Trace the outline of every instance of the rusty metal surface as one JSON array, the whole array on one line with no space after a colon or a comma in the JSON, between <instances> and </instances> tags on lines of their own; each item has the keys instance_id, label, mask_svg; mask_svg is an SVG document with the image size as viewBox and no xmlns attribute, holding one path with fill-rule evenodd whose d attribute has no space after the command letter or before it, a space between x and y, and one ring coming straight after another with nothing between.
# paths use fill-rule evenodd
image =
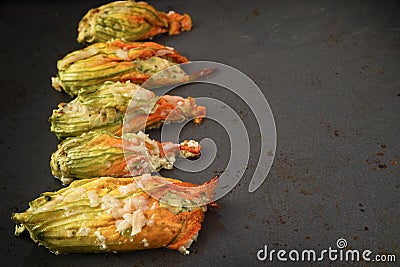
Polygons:
<instances>
[{"instance_id":1,"label":"rusty metal surface","mask_svg":"<svg viewBox=\"0 0 400 267\"><path fill-rule=\"evenodd\" d=\"M188 12L193 18L194 30L175 36L158 36L154 40L175 48L192 60L208 60L228 64L244 72L256 82L268 100L275 117L278 141L275 161L266 181L254 194L246 192L259 154L257 125L249 109L238 97L219 88L200 85L177 89L174 94L215 97L235 108L248 127L253 152L248 168L239 184L219 202L221 208L208 211L198 242L194 243L190 257L165 249L117 254L100 254L54 255L33 243L28 236L14 237L11 213L26 209L28 202L43 192L60 188L61 184L51 176L49 165L50 154L56 149L57 141L49 129L48 117L57 104L70 98L50 88L50 79L56 72L56 61L68 52L81 47L75 42L77 22L88 9L107 1L53 1L7 2L0 4L1 57L0 64L1 155L0 184L0 254L3 261L12 266L155 266L220 265L251 266L267 264L257 260L256 252L265 245L272 249L311 249L320 250L335 246L337 238L345 238L352 248L369 249L375 253L396 254L399 261L400 219L400 119L400 5L398 1L267 1L150 1L160 10L174 9L178 12ZM202 126L187 125L183 137L200 138L211 136L219 146L215 163L196 177L176 170L162 173L177 178L193 178L204 181L223 171L229 156L229 137L215 122L206 120ZM271 264L284 265L276 260ZM152 136L157 136L157 131L151 131Z\"/></svg>"}]
</instances>

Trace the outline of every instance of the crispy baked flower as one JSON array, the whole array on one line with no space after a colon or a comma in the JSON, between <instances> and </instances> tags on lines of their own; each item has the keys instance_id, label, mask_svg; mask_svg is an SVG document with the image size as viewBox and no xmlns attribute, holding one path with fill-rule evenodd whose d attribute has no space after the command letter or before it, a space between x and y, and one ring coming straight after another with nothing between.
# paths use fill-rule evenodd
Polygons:
<instances>
[{"instance_id":1,"label":"crispy baked flower","mask_svg":"<svg viewBox=\"0 0 400 267\"><path fill-rule=\"evenodd\" d=\"M196 238L201 228L207 204L212 202L215 187L217 182L216 178L198 187L192 184L172 179L153 176L146 174L140 177L126 178L113 178L109 177L95 178L75 181L68 186L55 192L47 192L29 203L29 209L24 212L13 214L12 218L16 224L15 234L18 235L25 230L29 232L31 239L56 254L63 253L114 252L150 249L164 247L180 251L185 254L190 253L187 249ZM191 194L184 193L188 190L192 190ZM165 182L159 184L160 179Z\"/></svg>"},{"instance_id":2,"label":"crispy baked flower","mask_svg":"<svg viewBox=\"0 0 400 267\"><path fill-rule=\"evenodd\" d=\"M149 39L156 35L167 32L171 35L175 35L185 31L191 30L192 26L191 17L187 14L178 14L172 11L167 14L157 10L152 6L145 2L125 1L115 1L89 10L79 23L77 40L81 43L91 44L91 43L108 41L119 38L128 41L133 41Z\"/></svg>"},{"instance_id":3,"label":"crispy baked flower","mask_svg":"<svg viewBox=\"0 0 400 267\"><path fill-rule=\"evenodd\" d=\"M200 155L200 146L197 141L189 140L185 141L180 144L174 144L170 142L161 143L155 140L150 139L147 135L142 132L135 134L132 133L126 134L121 137L115 136L107 132L97 131L85 133L80 136L67 138L58 145L58 149L52 154L50 163L52 174L66 184L70 183L74 179L83 179L95 177L109 176L114 177L125 177L134 176L157 171L161 169L172 169L176 160L176 156L184 158L196 157Z\"/></svg>"},{"instance_id":4,"label":"crispy baked flower","mask_svg":"<svg viewBox=\"0 0 400 267\"><path fill-rule=\"evenodd\" d=\"M59 139L72 136L77 136L83 133L93 130L103 130L114 134L121 135L124 116L129 104L129 114L126 114L125 123L126 131L136 133L142 130L156 128L160 126L164 123L175 122L181 122L189 118L194 118L194 123L201 123L202 118L206 116L206 109L203 105L198 107L194 98L184 98L177 96L166 95L159 97L152 92L142 88L138 85L128 82L124 83L116 82L105 82L104 84L91 86L86 88L79 93L78 97L68 103L63 103L59 104L58 109L53 110L52 116L48 119L51 123L51 131L55 133Z\"/></svg>"},{"instance_id":5,"label":"crispy baked flower","mask_svg":"<svg viewBox=\"0 0 400 267\"><path fill-rule=\"evenodd\" d=\"M103 83L106 81L119 81L123 82L128 81L139 84L144 82L157 72L180 63L188 62L187 58L181 55L174 49L163 45L152 42L123 42L120 40L93 44L81 50L77 50L68 54L62 59L57 62L58 75L52 78L52 86L57 90L61 91L63 90L70 95L74 96L78 94L80 90L85 90L84 87ZM168 74L168 78L171 83L188 81L188 76L181 68L173 68L173 71Z\"/></svg>"}]
</instances>

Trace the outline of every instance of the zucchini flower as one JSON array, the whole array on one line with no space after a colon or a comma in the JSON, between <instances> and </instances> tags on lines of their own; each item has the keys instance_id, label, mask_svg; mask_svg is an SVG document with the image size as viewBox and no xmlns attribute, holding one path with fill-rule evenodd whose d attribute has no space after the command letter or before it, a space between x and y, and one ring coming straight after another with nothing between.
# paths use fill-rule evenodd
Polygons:
<instances>
[{"instance_id":1,"label":"zucchini flower","mask_svg":"<svg viewBox=\"0 0 400 267\"><path fill-rule=\"evenodd\" d=\"M175 49L152 42L137 42L125 43L120 40L110 41L111 42L97 43L93 44L83 49L72 52L68 54L62 59L57 62L58 74L56 77L52 77L52 86L57 90L61 91L63 90L71 96L76 96L80 90L85 90L83 87L104 83L106 81L130 81L139 85L144 82L157 72L180 63L188 62L187 58L180 55ZM171 83L183 82L188 80L188 75L180 68L173 68L174 71L169 74L169 78Z\"/></svg>"},{"instance_id":2,"label":"zucchini flower","mask_svg":"<svg viewBox=\"0 0 400 267\"><path fill-rule=\"evenodd\" d=\"M90 9L81 20L78 27L78 33L77 42L89 44L93 43L108 41L115 39L122 39L126 41L133 41L149 39L159 34L167 32L171 35L175 35L185 31L191 30L192 26L192 22L190 17L187 13L182 15L171 11L167 14L157 10L152 6L144 2L136 2L132 0L130 1L118 1L109 3L96 8Z\"/></svg>"},{"instance_id":3,"label":"zucchini flower","mask_svg":"<svg viewBox=\"0 0 400 267\"><path fill-rule=\"evenodd\" d=\"M51 123L51 131L55 133L59 139L72 136L77 136L92 130L103 130L114 134L121 135L124 115L129 105L129 112L125 119L126 131L136 133L142 130L160 127L165 122L181 122L188 118L194 118L194 123L201 123L202 118L206 116L206 108L203 106L197 106L195 100L190 97L186 99L178 96L172 96L166 95L159 97L152 92L142 88L138 85L128 82L123 83L117 82L105 82L104 84L91 86L86 88L79 93L78 97L68 103L63 103L59 104L58 109L53 111L52 116L48 119Z\"/></svg>"},{"instance_id":4,"label":"zucchini flower","mask_svg":"<svg viewBox=\"0 0 400 267\"><path fill-rule=\"evenodd\" d=\"M64 253L121 252L166 247L173 250L177 250L185 254L189 254L188 248L197 237L204 219L204 214L207 209L207 205L217 205L212 202L217 177L200 186L172 179L146 174L140 177L120 178L107 177L78 180L55 192L46 192L36 199L29 203L29 208L24 212L13 214L12 218L16 224L15 235L19 235L27 229L32 240L40 245L44 246L55 254ZM188 190L195 192L190 194L184 192ZM165 183L158 183L161 179Z\"/></svg>"},{"instance_id":5,"label":"zucchini flower","mask_svg":"<svg viewBox=\"0 0 400 267\"><path fill-rule=\"evenodd\" d=\"M200 146L197 141L190 140L186 140L180 144L174 144L170 142L161 143L155 140L150 139L145 133L139 132L138 134L128 133L121 137L116 136L107 132L97 131L93 131L85 133L80 136L67 138L58 145L58 149L52 154L50 164L52 174L59 179L65 184L69 184L73 179L82 179L105 176L116 177L126 177L139 175L158 171L162 169L172 169L177 157L190 158L200 156Z\"/></svg>"}]
</instances>

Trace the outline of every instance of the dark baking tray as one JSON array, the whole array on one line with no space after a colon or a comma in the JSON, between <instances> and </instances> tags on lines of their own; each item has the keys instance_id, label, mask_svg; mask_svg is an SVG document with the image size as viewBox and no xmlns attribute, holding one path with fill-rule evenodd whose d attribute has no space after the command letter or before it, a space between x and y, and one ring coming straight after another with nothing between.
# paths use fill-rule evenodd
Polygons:
<instances>
[{"instance_id":1,"label":"dark baking tray","mask_svg":"<svg viewBox=\"0 0 400 267\"><path fill-rule=\"evenodd\" d=\"M82 47L75 42L77 22L87 10L107 1L9 1L0 3L0 31L2 39L0 49L1 170L0 194L1 198L0 231L2 266L187 266L225 265L248 266L271 264L284 265L275 258L272 263L258 261L257 252L266 245L271 249L314 249L318 251L336 246L337 239L344 238L352 249L370 249L375 254L396 254L399 262L400 218L400 138L400 15L400 1L181 1L150 1L160 10L187 12L193 17L194 30L175 36L158 36L155 41L174 47L192 60L208 60L224 63L241 70L254 80L269 101L277 126L277 149L274 164L263 185L254 193L248 193L248 186L258 158L260 140L256 122L250 110L240 98L217 86L195 85L177 89L172 93L196 96L209 96L223 100L235 109L246 124L251 138L251 156L249 166L239 184L219 202L221 208L208 210L198 242L194 243L189 257L166 249L117 254L92 254L54 255L33 243L28 236L14 237L11 213L27 209L27 203L45 191L56 190L62 186L50 173L49 158L59 142L49 130L48 117L59 102L69 100L67 96L52 89L49 78L56 74L56 61L69 52ZM204 181L223 171L229 157L229 137L218 124L206 119L202 126L187 125L181 138L197 138L212 137L218 145L217 159L209 168L197 175L181 173L178 169L161 174L188 180ZM345 265L344 261L331 263L327 258L322 264ZM156 137L158 132L152 130L151 135Z\"/></svg>"}]
</instances>

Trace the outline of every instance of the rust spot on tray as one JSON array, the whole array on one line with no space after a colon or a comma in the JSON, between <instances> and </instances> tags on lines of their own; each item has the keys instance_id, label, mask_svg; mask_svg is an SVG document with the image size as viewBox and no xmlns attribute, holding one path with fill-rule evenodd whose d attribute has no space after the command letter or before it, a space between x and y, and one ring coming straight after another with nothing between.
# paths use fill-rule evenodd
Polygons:
<instances>
[{"instance_id":1,"label":"rust spot on tray","mask_svg":"<svg viewBox=\"0 0 400 267\"><path fill-rule=\"evenodd\" d=\"M378 146L382 149L374 154L372 159L366 159L365 161L367 165L371 166L371 169L375 171L380 170L386 169L390 166L394 166L398 165L398 164L397 160L392 159L392 160L385 159L385 157L387 154L387 150L388 146L385 144L381 144ZM389 170L390 173L393 170Z\"/></svg>"},{"instance_id":2,"label":"rust spot on tray","mask_svg":"<svg viewBox=\"0 0 400 267\"><path fill-rule=\"evenodd\" d=\"M386 169L387 167L387 165L385 164L378 164L378 167L381 169Z\"/></svg>"},{"instance_id":3,"label":"rust spot on tray","mask_svg":"<svg viewBox=\"0 0 400 267\"><path fill-rule=\"evenodd\" d=\"M319 192L319 190L315 188L307 190L304 189L300 190L300 193L304 195L312 195Z\"/></svg>"},{"instance_id":4,"label":"rust spot on tray","mask_svg":"<svg viewBox=\"0 0 400 267\"><path fill-rule=\"evenodd\" d=\"M335 136L338 137L339 137L339 130L335 130L334 133Z\"/></svg>"},{"instance_id":5,"label":"rust spot on tray","mask_svg":"<svg viewBox=\"0 0 400 267\"><path fill-rule=\"evenodd\" d=\"M327 131L331 133L334 133L332 134L336 137L339 137L340 135L340 130L336 129L334 129L331 125L327 125L325 126ZM321 124L323 124L322 122Z\"/></svg>"},{"instance_id":6,"label":"rust spot on tray","mask_svg":"<svg viewBox=\"0 0 400 267\"><path fill-rule=\"evenodd\" d=\"M245 20L248 21L253 17L255 17L259 15L261 13L257 10L254 10L253 13L250 14L245 17Z\"/></svg>"}]
</instances>

